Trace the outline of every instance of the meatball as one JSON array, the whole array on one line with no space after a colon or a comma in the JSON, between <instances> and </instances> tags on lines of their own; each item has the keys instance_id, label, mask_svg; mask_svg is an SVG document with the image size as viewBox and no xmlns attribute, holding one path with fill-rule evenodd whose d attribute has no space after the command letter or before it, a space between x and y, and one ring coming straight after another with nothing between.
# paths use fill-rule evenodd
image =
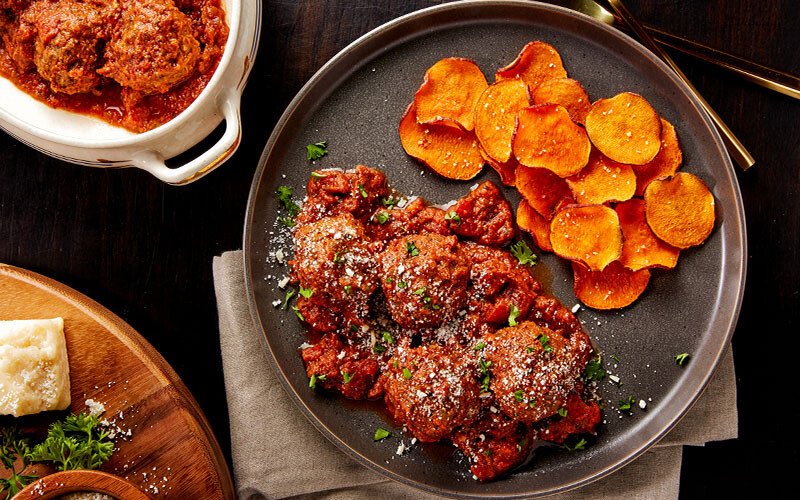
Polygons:
<instances>
[{"instance_id":1,"label":"meatball","mask_svg":"<svg viewBox=\"0 0 800 500\"><path fill-rule=\"evenodd\" d=\"M364 223L381 204L381 200L389 193L385 175L379 171L359 164L353 171L345 172L334 170L319 171L314 173L307 186L307 198L300 213L296 219L299 223L312 222L328 216L349 213Z\"/></svg>"},{"instance_id":2,"label":"meatball","mask_svg":"<svg viewBox=\"0 0 800 500\"><path fill-rule=\"evenodd\" d=\"M314 380L315 385L339 391L342 395L350 399L364 399L375 382L379 372L379 363L369 352L355 346L347 345L335 334L327 334L318 343L303 350L301 355L306 367L307 375Z\"/></svg>"},{"instance_id":3,"label":"meatball","mask_svg":"<svg viewBox=\"0 0 800 500\"><path fill-rule=\"evenodd\" d=\"M501 247L511 242L515 235L515 231L511 209L508 203L497 186L489 181L485 181L465 196L458 200L448 212L457 216L456 218L451 215L453 232L466 238L488 246Z\"/></svg>"},{"instance_id":4,"label":"meatball","mask_svg":"<svg viewBox=\"0 0 800 500\"><path fill-rule=\"evenodd\" d=\"M39 74L48 81L53 91L69 94L87 93L93 91L101 82L101 78L97 71L102 43L110 36L109 30L115 18L115 4L94 3L71 0L62 0L58 2L39 1L35 3L25 12L20 30L27 23L32 25L35 35L33 61ZM24 61L23 57L18 56L19 61Z\"/></svg>"},{"instance_id":5,"label":"meatball","mask_svg":"<svg viewBox=\"0 0 800 500\"><path fill-rule=\"evenodd\" d=\"M374 262L375 252L373 246L366 238L363 224L347 213L324 218L316 222L298 225L294 235L294 259L290 262L293 278L304 288L309 290L307 299L297 304L308 325L320 331L333 331L342 324L359 326L367 324L369 313L369 297L378 289L377 272Z\"/></svg>"},{"instance_id":6,"label":"meatball","mask_svg":"<svg viewBox=\"0 0 800 500\"><path fill-rule=\"evenodd\" d=\"M389 410L398 424L406 426L411 435L424 442L435 442L450 436L455 429L468 424L478 417L480 409L479 386L474 356L465 351L447 349L435 343L415 348L398 348L397 353L390 362L385 377L385 401Z\"/></svg>"},{"instance_id":7,"label":"meatball","mask_svg":"<svg viewBox=\"0 0 800 500\"><path fill-rule=\"evenodd\" d=\"M555 414L558 410L566 405L569 395L574 391L592 351L588 336L578 334L566 337L531 322L523 322L516 326L506 328L484 338L485 345L484 354L491 370L491 388L501 410L511 417L527 423L532 423Z\"/></svg>"},{"instance_id":8,"label":"meatball","mask_svg":"<svg viewBox=\"0 0 800 500\"><path fill-rule=\"evenodd\" d=\"M535 432L530 429L523 423L512 419L500 412L486 409L477 421L456 431L452 437L453 443L469 460L471 471L479 481L488 481L494 479L520 464L528 457L535 441Z\"/></svg>"},{"instance_id":9,"label":"meatball","mask_svg":"<svg viewBox=\"0 0 800 500\"><path fill-rule=\"evenodd\" d=\"M388 308L393 320L404 328L414 329L436 327L453 318L466 306L469 268L461 253L457 237L432 234L420 234L407 236L393 240L379 257L381 268L381 281Z\"/></svg>"},{"instance_id":10,"label":"meatball","mask_svg":"<svg viewBox=\"0 0 800 500\"><path fill-rule=\"evenodd\" d=\"M120 21L105 51L106 63L98 72L143 95L163 93L187 79L195 70L200 54L200 45L193 35L191 20L176 8L172 0L128 0L123 3Z\"/></svg>"},{"instance_id":11,"label":"meatball","mask_svg":"<svg viewBox=\"0 0 800 500\"><path fill-rule=\"evenodd\" d=\"M469 305L465 329L475 337L494 332L495 328L508 325L510 315L514 310L515 320L520 321L526 318L541 290L541 285L531 274L528 268L519 265L518 261L506 251L472 243L465 243L463 252L469 256L471 264L470 270Z\"/></svg>"}]
</instances>

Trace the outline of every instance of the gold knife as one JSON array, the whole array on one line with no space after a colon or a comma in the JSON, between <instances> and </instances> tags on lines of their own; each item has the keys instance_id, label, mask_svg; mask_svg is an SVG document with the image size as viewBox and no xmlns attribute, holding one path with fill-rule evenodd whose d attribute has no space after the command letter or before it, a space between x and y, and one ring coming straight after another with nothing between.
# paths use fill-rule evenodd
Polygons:
<instances>
[{"instance_id":1,"label":"gold knife","mask_svg":"<svg viewBox=\"0 0 800 500\"><path fill-rule=\"evenodd\" d=\"M620 17L630 26L644 46L649 49L670 66L677 76L683 80L717 127L733 160L745 171L754 165L755 161L748 151L731 130L704 99L666 52L657 44L635 17L630 13L621 0L607 0L611 6Z\"/></svg>"}]
</instances>

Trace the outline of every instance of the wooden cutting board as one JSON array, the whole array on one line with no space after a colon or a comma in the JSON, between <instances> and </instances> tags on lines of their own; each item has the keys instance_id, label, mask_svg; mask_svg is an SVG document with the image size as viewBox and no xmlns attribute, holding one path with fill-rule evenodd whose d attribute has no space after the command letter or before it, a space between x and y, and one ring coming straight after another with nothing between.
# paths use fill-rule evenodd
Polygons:
<instances>
[{"instance_id":1,"label":"wooden cutting board","mask_svg":"<svg viewBox=\"0 0 800 500\"><path fill-rule=\"evenodd\" d=\"M71 412L88 412L84 401L92 399L103 404L106 410L102 417L108 420L119 435L116 439L116 452L101 470L124 477L153 498L198 499L235 499L234 487L225 459L207 421L195 400L173 369L149 343L121 319L89 298L64 285L32 272L0 263L0 320L63 317L69 359L72 403ZM50 421L63 416L62 412L18 419L21 427L41 426L45 429Z\"/></svg>"}]
</instances>

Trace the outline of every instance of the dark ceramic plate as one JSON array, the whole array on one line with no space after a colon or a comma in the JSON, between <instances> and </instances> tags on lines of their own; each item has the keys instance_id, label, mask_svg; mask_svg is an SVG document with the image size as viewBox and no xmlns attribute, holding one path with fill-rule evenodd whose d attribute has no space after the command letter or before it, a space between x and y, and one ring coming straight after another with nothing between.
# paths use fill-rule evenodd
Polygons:
<instances>
[{"instance_id":1,"label":"dark ceramic plate","mask_svg":"<svg viewBox=\"0 0 800 500\"><path fill-rule=\"evenodd\" d=\"M263 334L272 364L289 395L317 429L354 459L389 477L438 494L463 497L530 496L566 490L600 478L634 459L665 434L692 405L713 373L733 331L739 309L745 274L745 236L743 208L733 169L716 131L683 84L652 54L626 36L583 15L557 7L523 1L478 1L447 4L410 14L378 28L351 44L321 69L300 92L279 121L266 146L250 192L244 239L246 278L252 314ZM285 294L275 285L288 269L269 255L290 245L275 224L278 206L274 194L277 185L291 185L302 198L311 168L352 167L361 163L383 169L396 189L440 204L464 195L473 183L444 180L405 155L396 132L399 120L429 66L442 57L459 56L474 59L492 81L494 70L512 61L526 42L543 39L559 49L569 75L582 83L593 100L630 90L646 97L659 113L675 125L684 150L684 170L702 177L717 199L717 227L703 246L683 252L675 272L654 271L648 290L632 307L612 313L580 309L578 316L603 353L608 368L622 379L622 388L606 381L600 385L606 402L605 421L596 440L582 453L541 447L530 462L503 479L482 485L471 478L466 461L449 445L416 445L402 456L395 455L402 434L395 429L394 437L374 444L372 437L376 427L394 428L376 405L356 404L311 390L297 349L304 341L304 330L293 314L272 305ZM570 308L575 302L569 264L547 254L536 270L546 289ZM615 410L618 400L629 395L648 401L647 410L621 415ZM329 154L312 167L305 157L305 144L329 140ZM685 367L678 367L673 358L682 351L693 355ZM489 167L477 180L498 178ZM515 206L520 196L506 188L506 195Z\"/></svg>"}]
</instances>

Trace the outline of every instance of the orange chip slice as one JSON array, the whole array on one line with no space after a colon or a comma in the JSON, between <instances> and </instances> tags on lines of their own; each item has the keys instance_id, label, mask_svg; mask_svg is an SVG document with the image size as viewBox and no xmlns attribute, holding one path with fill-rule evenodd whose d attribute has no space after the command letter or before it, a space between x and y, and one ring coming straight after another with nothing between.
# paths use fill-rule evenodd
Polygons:
<instances>
[{"instance_id":1,"label":"orange chip slice","mask_svg":"<svg viewBox=\"0 0 800 500\"><path fill-rule=\"evenodd\" d=\"M576 174L587 164L591 149L591 144L584 129L572 121L564 107L553 104L546 104L521 109L517 116L518 121L517 130L513 140L513 151L520 164L530 167L546 168L562 178Z\"/></svg>"},{"instance_id":2,"label":"orange chip slice","mask_svg":"<svg viewBox=\"0 0 800 500\"><path fill-rule=\"evenodd\" d=\"M457 123L467 131L474 130L474 110L475 104L488 85L485 76L474 61L462 58L446 58L438 61L426 71L423 83L418 90L414 98L417 108L417 121L422 124L429 124L443 121L447 123Z\"/></svg>"},{"instance_id":3,"label":"orange chip slice","mask_svg":"<svg viewBox=\"0 0 800 500\"><path fill-rule=\"evenodd\" d=\"M593 271L601 271L609 264L620 257L622 250L623 242L619 219L615 211L608 207L601 205L567 207L556 213L551 222L551 231L550 238L554 253L564 258L580 261L585 264Z\"/></svg>"},{"instance_id":4,"label":"orange chip slice","mask_svg":"<svg viewBox=\"0 0 800 500\"><path fill-rule=\"evenodd\" d=\"M654 179L670 177L676 173L682 161L682 151L680 147L675 129L672 124L662 118L661 121L662 126L661 133L661 148L659 152L653 160L643 165L637 165L633 167L635 173L637 177L637 181L636 196L642 196L647 185Z\"/></svg>"},{"instance_id":5,"label":"orange chip slice","mask_svg":"<svg viewBox=\"0 0 800 500\"><path fill-rule=\"evenodd\" d=\"M634 93L625 92L608 99L600 99L592 105L585 122L586 130L592 143L606 156L618 162L637 165L648 163L657 155L661 146L661 121L657 113L644 98Z\"/></svg>"},{"instance_id":6,"label":"orange chip slice","mask_svg":"<svg viewBox=\"0 0 800 500\"><path fill-rule=\"evenodd\" d=\"M414 102L407 109L400 122L399 131L401 142L407 154L421 161L439 174L449 179L466 180L475 177L482 169L484 164L477 141L473 133L465 131L457 127L434 124L422 125L417 122Z\"/></svg>"},{"instance_id":7,"label":"orange chip slice","mask_svg":"<svg viewBox=\"0 0 800 500\"><path fill-rule=\"evenodd\" d=\"M566 108L571 118L574 122L584 124L586 116L591 106L588 95L578 81L568 78L556 78L547 80L542 83L535 89L533 99L535 104L558 104Z\"/></svg>"},{"instance_id":8,"label":"orange chip slice","mask_svg":"<svg viewBox=\"0 0 800 500\"><path fill-rule=\"evenodd\" d=\"M537 246L544 251L552 252L553 250L550 240L550 225L547 220L543 217L535 210L523 199L520 202L517 209L516 215L519 228L531 234Z\"/></svg>"},{"instance_id":9,"label":"orange chip slice","mask_svg":"<svg viewBox=\"0 0 800 500\"><path fill-rule=\"evenodd\" d=\"M609 201L624 201L633 197L636 187L636 178L632 166L613 161L595 149L591 153L588 165L577 174L566 179L574 195L576 202L580 204L602 204Z\"/></svg>"},{"instance_id":10,"label":"orange chip slice","mask_svg":"<svg viewBox=\"0 0 800 500\"><path fill-rule=\"evenodd\" d=\"M541 41L535 41L527 44L513 62L507 66L498 70L495 75L496 81L520 78L526 83L531 91L535 90L541 83L549 79L558 78L563 78L567 76L560 55L554 47Z\"/></svg>"},{"instance_id":11,"label":"orange chip slice","mask_svg":"<svg viewBox=\"0 0 800 500\"><path fill-rule=\"evenodd\" d=\"M496 161L502 163L509 161L512 155L512 140L516 127L516 117L517 111L530 105L530 100L527 85L520 80L507 80L492 84L483 93L478 100L475 109L475 133L486 153Z\"/></svg>"},{"instance_id":12,"label":"orange chip slice","mask_svg":"<svg viewBox=\"0 0 800 500\"><path fill-rule=\"evenodd\" d=\"M645 204L643 200L637 199L632 199L616 205L615 210L618 215L623 236L623 245L622 254L619 260L625 267L634 271L645 268L656 267L672 269L677 265L680 250L668 244L657 238L648 225L645 218Z\"/></svg>"},{"instance_id":13,"label":"orange chip slice","mask_svg":"<svg viewBox=\"0 0 800 500\"><path fill-rule=\"evenodd\" d=\"M507 162L498 162L490 156L481 148L481 155L485 162L491 166L498 174L503 184L509 186L515 186L516 180L516 170L518 163L515 158L511 157Z\"/></svg>"},{"instance_id":14,"label":"orange chip slice","mask_svg":"<svg viewBox=\"0 0 800 500\"><path fill-rule=\"evenodd\" d=\"M644 197L646 221L657 237L677 248L684 249L701 244L713 230L715 219L715 201L712 194L702 180L690 173L680 172L670 179L658 179L651 182L646 189Z\"/></svg>"},{"instance_id":15,"label":"orange chip slice","mask_svg":"<svg viewBox=\"0 0 800 500\"><path fill-rule=\"evenodd\" d=\"M623 308L633 303L646 289L650 276L649 270L645 269L634 271L627 269L619 261L610 263L603 271L593 272L581 264L573 262L574 284L574 292L576 296L582 303L591 308L603 310Z\"/></svg>"},{"instance_id":16,"label":"orange chip slice","mask_svg":"<svg viewBox=\"0 0 800 500\"><path fill-rule=\"evenodd\" d=\"M524 167L520 165L516 170L516 186L519 192L530 205L535 210L547 220L551 220L555 212L564 206L574 203L570 189L565 180L545 169Z\"/></svg>"}]
</instances>

